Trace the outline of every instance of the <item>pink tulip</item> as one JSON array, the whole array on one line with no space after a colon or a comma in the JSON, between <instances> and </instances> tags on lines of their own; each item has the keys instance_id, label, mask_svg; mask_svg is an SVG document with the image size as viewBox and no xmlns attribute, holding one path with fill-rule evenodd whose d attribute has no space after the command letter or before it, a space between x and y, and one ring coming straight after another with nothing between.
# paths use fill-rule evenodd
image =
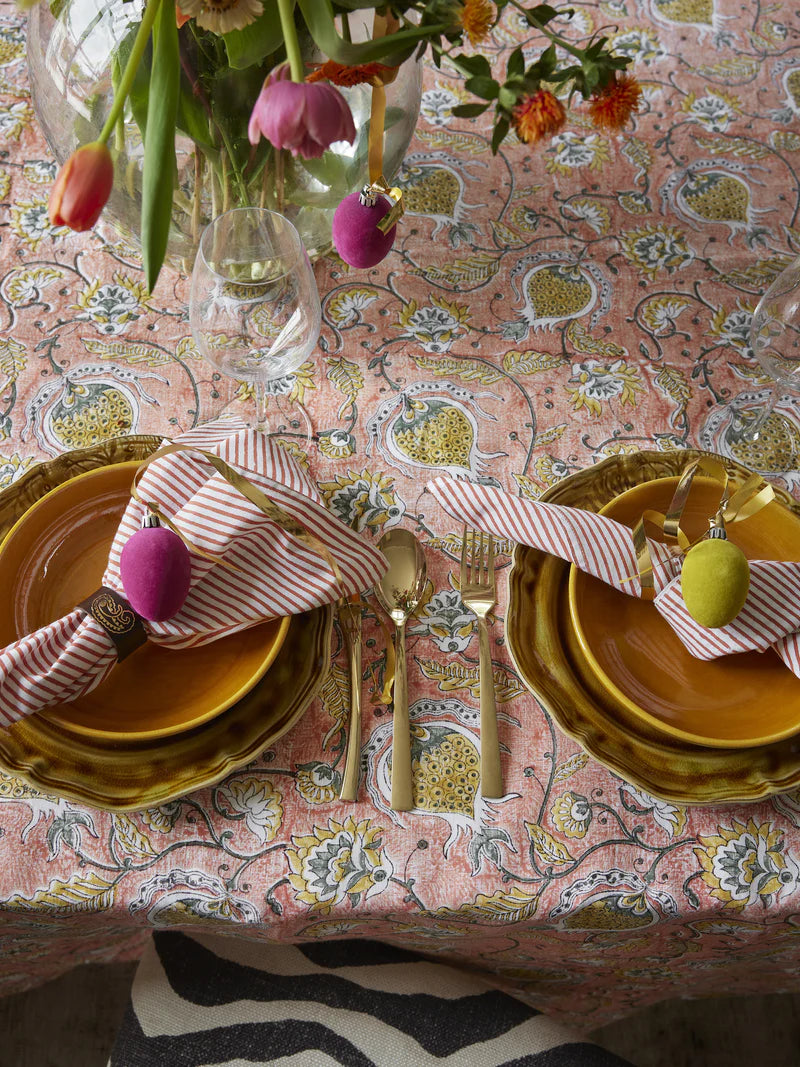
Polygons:
<instances>
[{"instance_id":1,"label":"pink tulip","mask_svg":"<svg viewBox=\"0 0 800 1067\"><path fill-rule=\"evenodd\" d=\"M248 128L250 144L256 145L262 135L276 148L290 150L294 157L319 158L332 143L339 141L354 142L356 134L353 118L347 103L339 91L327 83L291 82L289 68L285 66L267 77L253 109Z\"/></svg>"},{"instance_id":2,"label":"pink tulip","mask_svg":"<svg viewBox=\"0 0 800 1067\"><path fill-rule=\"evenodd\" d=\"M75 231L82 232L92 228L97 221L109 197L113 183L114 172L112 159L108 148L104 143L92 142L76 150L62 166L51 191L48 207L49 216L53 226L66 226Z\"/></svg>"}]
</instances>

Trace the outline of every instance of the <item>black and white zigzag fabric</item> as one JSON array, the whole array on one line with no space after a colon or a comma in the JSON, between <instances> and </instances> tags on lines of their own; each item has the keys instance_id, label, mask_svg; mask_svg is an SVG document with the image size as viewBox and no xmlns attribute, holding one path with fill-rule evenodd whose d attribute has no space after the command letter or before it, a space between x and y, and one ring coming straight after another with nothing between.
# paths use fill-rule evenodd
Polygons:
<instances>
[{"instance_id":1,"label":"black and white zigzag fabric","mask_svg":"<svg viewBox=\"0 0 800 1067\"><path fill-rule=\"evenodd\" d=\"M187 935L173 932L157 932L137 971L128 1009L108 1067L249 1067L268 1064L277 1067L543 1067L625 1067L627 1062L581 1039L519 1001L491 987L472 974L378 942L362 940L296 945L261 944L236 938Z\"/></svg>"}]
</instances>

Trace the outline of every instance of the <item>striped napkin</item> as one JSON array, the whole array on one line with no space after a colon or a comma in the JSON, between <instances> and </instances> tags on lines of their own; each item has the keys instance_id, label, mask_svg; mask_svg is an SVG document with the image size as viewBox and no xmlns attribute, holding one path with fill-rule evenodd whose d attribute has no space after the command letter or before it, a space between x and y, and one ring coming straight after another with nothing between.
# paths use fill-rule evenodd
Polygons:
<instances>
[{"instance_id":1,"label":"striped napkin","mask_svg":"<svg viewBox=\"0 0 800 1067\"><path fill-rule=\"evenodd\" d=\"M631 529L610 518L563 505L527 501L492 487L439 477L428 482L428 490L451 516L473 527L558 556L630 596L642 595ZM716 630L703 627L692 619L684 604L680 581L681 558L674 555L667 546L649 539L656 593L654 604L692 655L705 661L728 654L772 648L792 671L800 678L800 562L750 561L750 588L744 608L732 623Z\"/></svg>"},{"instance_id":2,"label":"striped napkin","mask_svg":"<svg viewBox=\"0 0 800 1067\"><path fill-rule=\"evenodd\" d=\"M234 419L190 430L173 442L214 453L242 474L325 545L340 569L341 585L331 567L314 549L292 537L235 490L203 457L191 452L175 452L152 463L143 473L138 486L141 499L157 504L194 546L234 564L234 569L192 553L190 592L180 612L165 622L145 622L149 639L177 649L207 643L272 618L306 611L371 588L387 567L381 552L326 511L316 486L283 448ZM51 704L67 702L95 688L116 664L116 651L101 625L77 610L0 651L0 724L8 725ZM121 551L128 538L140 528L145 506L131 499L111 547L103 584L122 593L119 569Z\"/></svg>"}]
</instances>

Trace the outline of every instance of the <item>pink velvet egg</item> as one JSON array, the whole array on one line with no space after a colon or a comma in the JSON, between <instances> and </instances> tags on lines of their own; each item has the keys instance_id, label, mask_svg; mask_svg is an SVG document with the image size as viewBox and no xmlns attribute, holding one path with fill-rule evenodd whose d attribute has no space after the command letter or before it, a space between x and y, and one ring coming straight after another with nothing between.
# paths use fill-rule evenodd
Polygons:
<instances>
[{"instance_id":1,"label":"pink velvet egg","mask_svg":"<svg viewBox=\"0 0 800 1067\"><path fill-rule=\"evenodd\" d=\"M333 241L338 253L345 262L356 268L365 268L375 266L388 254L394 241L396 230L394 225L385 235L376 225L393 206L385 196L378 196L374 205L370 206L361 203L359 193L353 193L344 198L335 211L332 226Z\"/></svg>"},{"instance_id":2,"label":"pink velvet egg","mask_svg":"<svg viewBox=\"0 0 800 1067\"><path fill-rule=\"evenodd\" d=\"M141 617L149 621L163 621L175 615L181 609L189 592L191 572L190 553L181 539L170 529L160 526L141 528L130 537L123 547L120 558L120 573L125 595L131 606Z\"/></svg>"}]
</instances>

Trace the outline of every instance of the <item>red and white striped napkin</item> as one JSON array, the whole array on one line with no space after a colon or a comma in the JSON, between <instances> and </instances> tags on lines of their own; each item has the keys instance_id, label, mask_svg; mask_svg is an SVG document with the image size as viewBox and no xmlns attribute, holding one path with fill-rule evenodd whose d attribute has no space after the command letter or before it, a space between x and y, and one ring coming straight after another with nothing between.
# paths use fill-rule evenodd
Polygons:
<instances>
[{"instance_id":1,"label":"red and white striped napkin","mask_svg":"<svg viewBox=\"0 0 800 1067\"><path fill-rule=\"evenodd\" d=\"M428 481L428 489L451 516L471 526L560 557L630 596L642 595L631 529L610 518L567 506L522 500L497 488L441 477ZM786 664L800 678L800 562L750 561L750 588L744 608L732 623L719 629L707 629L693 620L686 610L680 584L681 561L665 545L649 540L656 592L654 604L692 655L705 661L733 653L773 648Z\"/></svg>"},{"instance_id":2,"label":"red and white striped napkin","mask_svg":"<svg viewBox=\"0 0 800 1067\"><path fill-rule=\"evenodd\" d=\"M142 499L157 504L192 544L233 564L236 570L192 553L190 592L180 612L165 622L145 622L149 639L178 649L206 643L274 617L300 613L371 588L387 567L380 551L332 515L323 504L317 488L285 450L235 419L191 430L173 442L214 453L242 474L325 545L340 569L341 584L329 564L314 549L298 541L235 490L202 456L192 452L174 452L150 464L137 485ZM96 687L116 664L116 650L98 622L77 610L0 651L0 724L6 725L49 705L66 702ZM119 571L120 554L127 539L140 528L145 507L132 499L126 509L111 548L103 584L122 593Z\"/></svg>"}]
</instances>

